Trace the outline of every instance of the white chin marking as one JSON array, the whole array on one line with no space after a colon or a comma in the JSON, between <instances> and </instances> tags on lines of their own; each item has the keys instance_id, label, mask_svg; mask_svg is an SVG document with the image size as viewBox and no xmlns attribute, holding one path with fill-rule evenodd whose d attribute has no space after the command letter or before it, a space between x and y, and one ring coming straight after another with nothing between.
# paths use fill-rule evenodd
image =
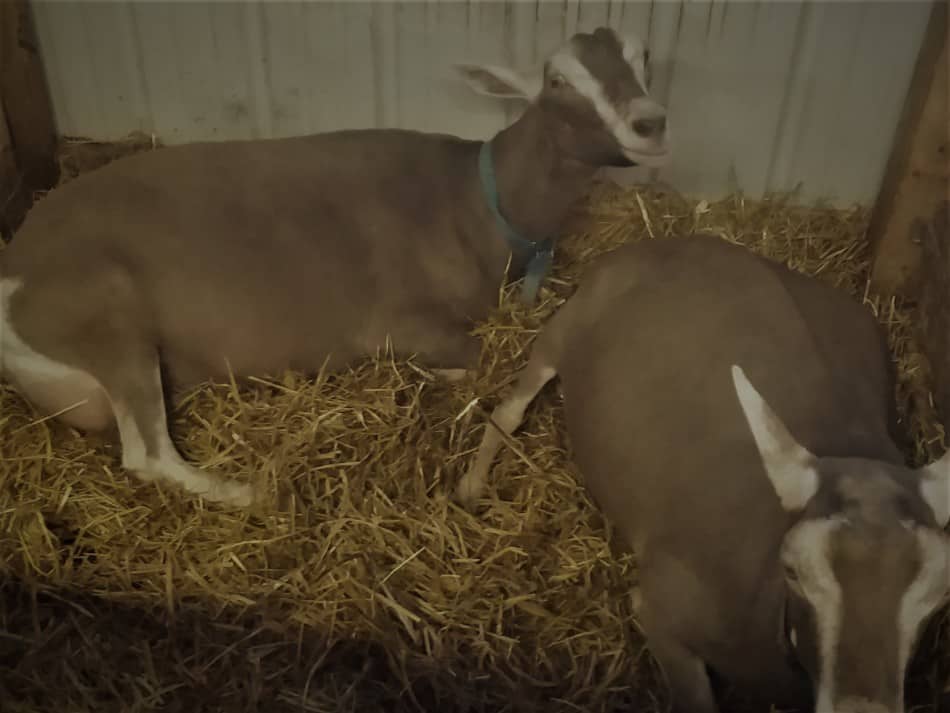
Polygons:
<instances>
[{"instance_id":1,"label":"white chin marking","mask_svg":"<svg viewBox=\"0 0 950 713\"><path fill-rule=\"evenodd\" d=\"M623 153L626 158L641 166L649 168L661 168L665 166L669 163L670 153L668 152L654 155L637 153L632 151L624 150Z\"/></svg>"}]
</instances>

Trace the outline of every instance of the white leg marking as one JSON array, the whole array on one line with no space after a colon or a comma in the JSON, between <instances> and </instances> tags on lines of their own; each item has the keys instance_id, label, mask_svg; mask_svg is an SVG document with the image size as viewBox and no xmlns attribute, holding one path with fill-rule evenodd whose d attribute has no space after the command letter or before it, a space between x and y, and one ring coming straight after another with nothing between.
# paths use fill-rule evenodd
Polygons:
<instances>
[{"instance_id":1,"label":"white leg marking","mask_svg":"<svg viewBox=\"0 0 950 713\"><path fill-rule=\"evenodd\" d=\"M63 379L75 372L82 374L98 386L94 379L87 374L54 361L34 351L22 341L14 329L9 314L9 304L12 297L22 286L22 280L9 278L0 278L0 373L21 375L20 378L40 382L55 381Z\"/></svg>"},{"instance_id":2,"label":"white leg marking","mask_svg":"<svg viewBox=\"0 0 950 713\"><path fill-rule=\"evenodd\" d=\"M242 507L250 504L252 500L252 491L249 485L224 480L214 475L207 474L185 462L175 448L167 431L164 403L160 403L157 420L151 427L158 441L158 456L149 455L145 439L129 406L118 399L113 399L112 404L115 412L121 440L123 467L133 472L143 481L162 480L178 483L186 490L210 500ZM160 392L160 373L156 368L154 377L158 383Z\"/></svg>"},{"instance_id":3,"label":"white leg marking","mask_svg":"<svg viewBox=\"0 0 950 713\"><path fill-rule=\"evenodd\" d=\"M811 604L816 619L820 661L820 674L815 711L834 711L835 673L842 615L842 592L830 563L830 541L835 531L842 525L839 521L829 519L802 522L789 533L784 554L786 564L794 569L798 576L798 591Z\"/></svg>"},{"instance_id":4,"label":"white leg marking","mask_svg":"<svg viewBox=\"0 0 950 713\"><path fill-rule=\"evenodd\" d=\"M900 603L897 622L899 639L898 670L899 712L904 710L903 694L905 673L922 624L950 595L950 538L939 532L922 528L917 531L917 541L921 559L921 567L916 578L904 594Z\"/></svg>"},{"instance_id":5,"label":"white leg marking","mask_svg":"<svg viewBox=\"0 0 950 713\"><path fill-rule=\"evenodd\" d=\"M522 424L527 407L547 382L556 375L556 370L550 366L533 367L529 364L520 377L511 395L496 407L492 415L493 420L505 435L509 435ZM488 423L473 466L458 482L456 490L456 499L468 507L482 495L492 462L503 440L501 434L492 424Z\"/></svg>"},{"instance_id":6,"label":"white leg marking","mask_svg":"<svg viewBox=\"0 0 950 713\"><path fill-rule=\"evenodd\" d=\"M59 363L36 352L21 340L13 328L8 311L9 299L23 285L21 280L0 277L0 374L7 376L28 398L32 393L45 400L68 401L58 408L72 404L78 405L72 415L75 422L89 421L91 427L105 425L99 411L110 404L120 432L123 466L133 471L143 480L164 479L179 483L187 490L213 500L244 506L251 502L251 490L248 485L224 481L186 464L175 449L166 429L164 403L160 404L160 419L153 427L159 439L159 456L148 456L144 438L128 406L119 400L107 399L98 380L85 371ZM157 391L161 393L160 374L156 369Z\"/></svg>"},{"instance_id":7,"label":"white leg marking","mask_svg":"<svg viewBox=\"0 0 950 713\"><path fill-rule=\"evenodd\" d=\"M22 280L10 278L0 278L0 376L4 376L38 407L43 408L51 413L58 412L67 420L82 428L105 428L109 422L108 404L101 386L93 376L84 371L53 360L35 351L20 338L13 326L9 311L10 298L23 286Z\"/></svg>"}]
</instances>

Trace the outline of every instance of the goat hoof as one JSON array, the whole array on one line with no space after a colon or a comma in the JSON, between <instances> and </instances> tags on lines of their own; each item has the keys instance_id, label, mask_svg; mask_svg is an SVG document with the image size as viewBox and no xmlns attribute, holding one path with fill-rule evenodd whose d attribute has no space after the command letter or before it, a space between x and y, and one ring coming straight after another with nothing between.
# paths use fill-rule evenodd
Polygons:
<instances>
[{"instance_id":1,"label":"goat hoof","mask_svg":"<svg viewBox=\"0 0 950 713\"><path fill-rule=\"evenodd\" d=\"M253 503L253 491L250 485L242 483L230 482L223 482L215 485L211 490L201 495L207 500L236 507L247 507Z\"/></svg>"},{"instance_id":2,"label":"goat hoof","mask_svg":"<svg viewBox=\"0 0 950 713\"><path fill-rule=\"evenodd\" d=\"M474 510L477 501L481 495L485 485L469 473L462 477L457 485L452 498L460 505L470 512Z\"/></svg>"}]
</instances>

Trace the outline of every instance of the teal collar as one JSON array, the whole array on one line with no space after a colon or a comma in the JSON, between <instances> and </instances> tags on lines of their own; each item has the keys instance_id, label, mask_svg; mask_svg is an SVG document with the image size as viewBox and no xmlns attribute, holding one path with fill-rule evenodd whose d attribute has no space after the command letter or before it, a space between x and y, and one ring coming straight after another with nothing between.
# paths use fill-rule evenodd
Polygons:
<instances>
[{"instance_id":1,"label":"teal collar","mask_svg":"<svg viewBox=\"0 0 950 713\"><path fill-rule=\"evenodd\" d=\"M516 254L532 254L526 268L522 288L522 301L528 303L534 302L541 282L549 270L553 254L554 240L530 241L520 235L501 214L497 184L491 148L491 141L482 142L479 154L479 173L482 190L489 207L512 252Z\"/></svg>"}]
</instances>

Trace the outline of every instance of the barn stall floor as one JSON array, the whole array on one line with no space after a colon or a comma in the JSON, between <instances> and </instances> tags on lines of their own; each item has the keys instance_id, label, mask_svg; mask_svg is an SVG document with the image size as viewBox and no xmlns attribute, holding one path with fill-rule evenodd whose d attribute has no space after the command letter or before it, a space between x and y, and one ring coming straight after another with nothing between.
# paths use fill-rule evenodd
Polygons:
<instances>
[{"instance_id":1,"label":"barn stall floor","mask_svg":"<svg viewBox=\"0 0 950 713\"><path fill-rule=\"evenodd\" d=\"M864 212L792 207L777 199L758 202L735 197L713 204L691 202L659 187L626 189L599 185L561 248L541 304L531 310L506 302L478 331L484 343L479 377L453 385L438 384L413 363L381 357L312 381L291 373L241 386L209 385L180 398L172 433L187 456L222 473L252 479L267 497L250 512L227 511L128 478L118 466L117 448L110 436L86 437L37 417L10 389L0 384L0 699L9 711L582 711L656 710L665 696L630 614L629 591L636 581L635 559L612 549L610 532L582 488L568 457L556 393L548 387L531 410L513 449L500 453L486 507L475 517L449 504L444 494L471 459L485 416L522 361L537 329L566 297L591 258L628 240L669 238L696 229L708 230L840 286L865 301L886 326L900 377L896 395L908 435L907 458L916 464L943 452L943 435L929 398L927 365L915 347L913 306L866 293L868 266ZM950 628L941 616L926 639L912 676L913 710L936 712L950 691Z\"/></svg>"}]
</instances>

